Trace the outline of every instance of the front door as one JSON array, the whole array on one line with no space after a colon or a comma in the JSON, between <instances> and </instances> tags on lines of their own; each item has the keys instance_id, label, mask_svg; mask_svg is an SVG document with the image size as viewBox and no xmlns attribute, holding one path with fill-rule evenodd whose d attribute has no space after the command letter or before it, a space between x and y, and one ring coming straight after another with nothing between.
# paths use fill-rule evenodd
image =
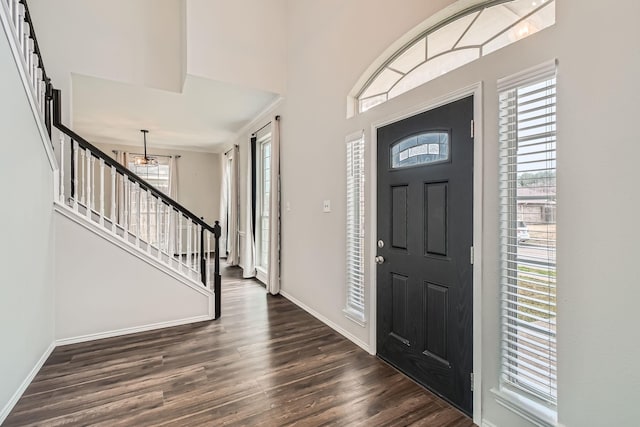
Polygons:
<instances>
[{"instance_id":1,"label":"front door","mask_svg":"<svg viewBox=\"0 0 640 427\"><path fill-rule=\"evenodd\" d=\"M378 129L377 249L377 355L421 384L437 393L468 414L472 413L471 373L473 352L472 341L473 295L471 253L473 230L473 140L472 135L473 97L468 97Z\"/></svg>"}]
</instances>

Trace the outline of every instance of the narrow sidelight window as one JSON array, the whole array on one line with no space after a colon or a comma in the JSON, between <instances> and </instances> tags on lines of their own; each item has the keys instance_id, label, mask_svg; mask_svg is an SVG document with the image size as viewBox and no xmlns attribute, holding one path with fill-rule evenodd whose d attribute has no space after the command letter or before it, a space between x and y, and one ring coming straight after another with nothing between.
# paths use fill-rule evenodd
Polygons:
<instances>
[{"instance_id":1,"label":"narrow sidelight window","mask_svg":"<svg viewBox=\"0 0 640 427\"><path fill-rule=\"evenodd\" d=\"M499 82L500 186L501 310L502 337L501 382L503 387L553 411L557 401L556 314L556 117L556 81L555 63L539 67L535 71L504 79Z\"/></svg>"},{"instance_id":2,"label":"narrow sidelight window","mask_svg":"<svg viewBox=\"0 0 640 427\"><path fill-rule=\"evenodd\" d=\"M345 315L359 323L363 323L365 318L364 271L364 137L362 131L358 133L347 138L346 149L346 165L347 169L346 190L346 207L347 219L346 223L347 259L347 282Z\"/></svg>"}]
</instances>

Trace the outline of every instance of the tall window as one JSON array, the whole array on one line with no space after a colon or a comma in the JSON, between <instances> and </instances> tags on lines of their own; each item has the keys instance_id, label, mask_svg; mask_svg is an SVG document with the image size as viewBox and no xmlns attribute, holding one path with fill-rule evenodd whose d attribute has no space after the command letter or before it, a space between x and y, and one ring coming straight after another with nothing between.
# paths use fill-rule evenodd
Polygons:
<instances>
[{"instance_id":1,"label":"tall window","mask_svg":"<svg viewBox=\"0 0 640 427\"><path fill-rule=\"evenodd\" d=\"M346 187L347 198L346 202L347 218L346 234L347 246L346 250L347 256L347 269L346 274L347 282L345 314L360 323L365 321L364 269L364 142L364 135L360 132L347 138L346 151L346 170L347 174Z\"/></svg>"},{"instance_id":2,"label":"tall window","mask_svg":"<svg viewBox=\"0 0 640 427\"><path fill-rule=\"evenodd\" d=\"M162 203L158 207L158 200L154 197L147 197L147 192L133 185L129 185L129 192L130 207L129 216L129 223L130 229L152 244L158 246L164 247L168 239L166 227L162 227L162 224L158 224L157 210L160 209L160 221L162 221L165 207ZM133 159L127 163L128 168L137 175L146 181L158 190L168 195L170 192L170 158L166 157L152 156L157 160L158 164L154 165L137 165ZM160 229L160 242L158 242L158 226Z\"/></svg>"},{"instance_id":3,"label":"tall window","mask_svg":"<svg viewBox=\"0 0 640 427\"><path fill-rule=\"evenodd\" d=\"M257 185L258 190L257 194L256 225L256 257L257 261L256 266L261 269L266 273L268 266L269 244L269 222L271 174L271 133L269 132L263 135L259 135L257 142L258 151L257 178L258 176Z\"/></svg>"},{"instance_id":4,"label":"tall window","mask_svg":"<svg viewBox=\"0 0 640 427\"><path fill-rule=\"evenodd\" d=\"M534 402L554 409L557 398L556 319L556 91L555 64L548 64L532 72L499 81L500 123L500 213L502 328L502 386L512 391L525 395Z\"/></svg>"}]
</instances>

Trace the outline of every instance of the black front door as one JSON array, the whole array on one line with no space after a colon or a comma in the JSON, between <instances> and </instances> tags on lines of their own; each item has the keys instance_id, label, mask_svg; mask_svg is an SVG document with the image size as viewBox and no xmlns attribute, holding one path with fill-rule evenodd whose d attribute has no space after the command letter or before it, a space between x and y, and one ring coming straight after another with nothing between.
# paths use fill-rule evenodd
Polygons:
<instances>
[{"instance_id":1,"label":"black front door","mask_svg":"<svg viewBox=\"0 0 640 427\"><path fill-rule=\"evenodd\" d=\"M395 366L421 384L445 398L468 414L472 413L471 377L473 354L473 297L471 251L473 232L473 140L472 135L473 97L468 97L378 129L378 160L377 215L378 219L377 316L377 349L379 357Z\"/></svg>"}]
</instances>

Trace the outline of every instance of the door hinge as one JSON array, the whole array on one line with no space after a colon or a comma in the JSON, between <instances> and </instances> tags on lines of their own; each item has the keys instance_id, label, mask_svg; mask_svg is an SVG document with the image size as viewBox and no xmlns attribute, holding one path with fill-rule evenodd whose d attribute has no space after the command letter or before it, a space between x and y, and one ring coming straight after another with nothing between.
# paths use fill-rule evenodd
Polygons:
<instances>
[{"instance_id":1,"label":"door hinge","mask_svg":"<svg viewBox=\"0 0 640 427\"><path fill-rule=\"evenodd\" d=\"M471 134L471 138L474 138L475 136L475 123L473 119L472 118L470 126Z\"/></svg>"},{"instance_id":2,"label":"door hinge","mask_svg":"<svg viewBox=\"0 0 640 427\"><path fill-rule=\"evenodd\" d=\"M470 248L470 264L473 265L474 263L474 248L472 245Z\"/></svg>"},{"instance_id":3,"label":"door hinge","mask_svg":"<svg viewBox=\"0 0 640 427\"><path fill-rule=\"evenodd\" d=\"M474 378L474 373L470 373L470 382L471 386L470 387L472 392L473 392L475 387L474 386L474 382L475 376Z\"/></svg>"}]
</instances>

